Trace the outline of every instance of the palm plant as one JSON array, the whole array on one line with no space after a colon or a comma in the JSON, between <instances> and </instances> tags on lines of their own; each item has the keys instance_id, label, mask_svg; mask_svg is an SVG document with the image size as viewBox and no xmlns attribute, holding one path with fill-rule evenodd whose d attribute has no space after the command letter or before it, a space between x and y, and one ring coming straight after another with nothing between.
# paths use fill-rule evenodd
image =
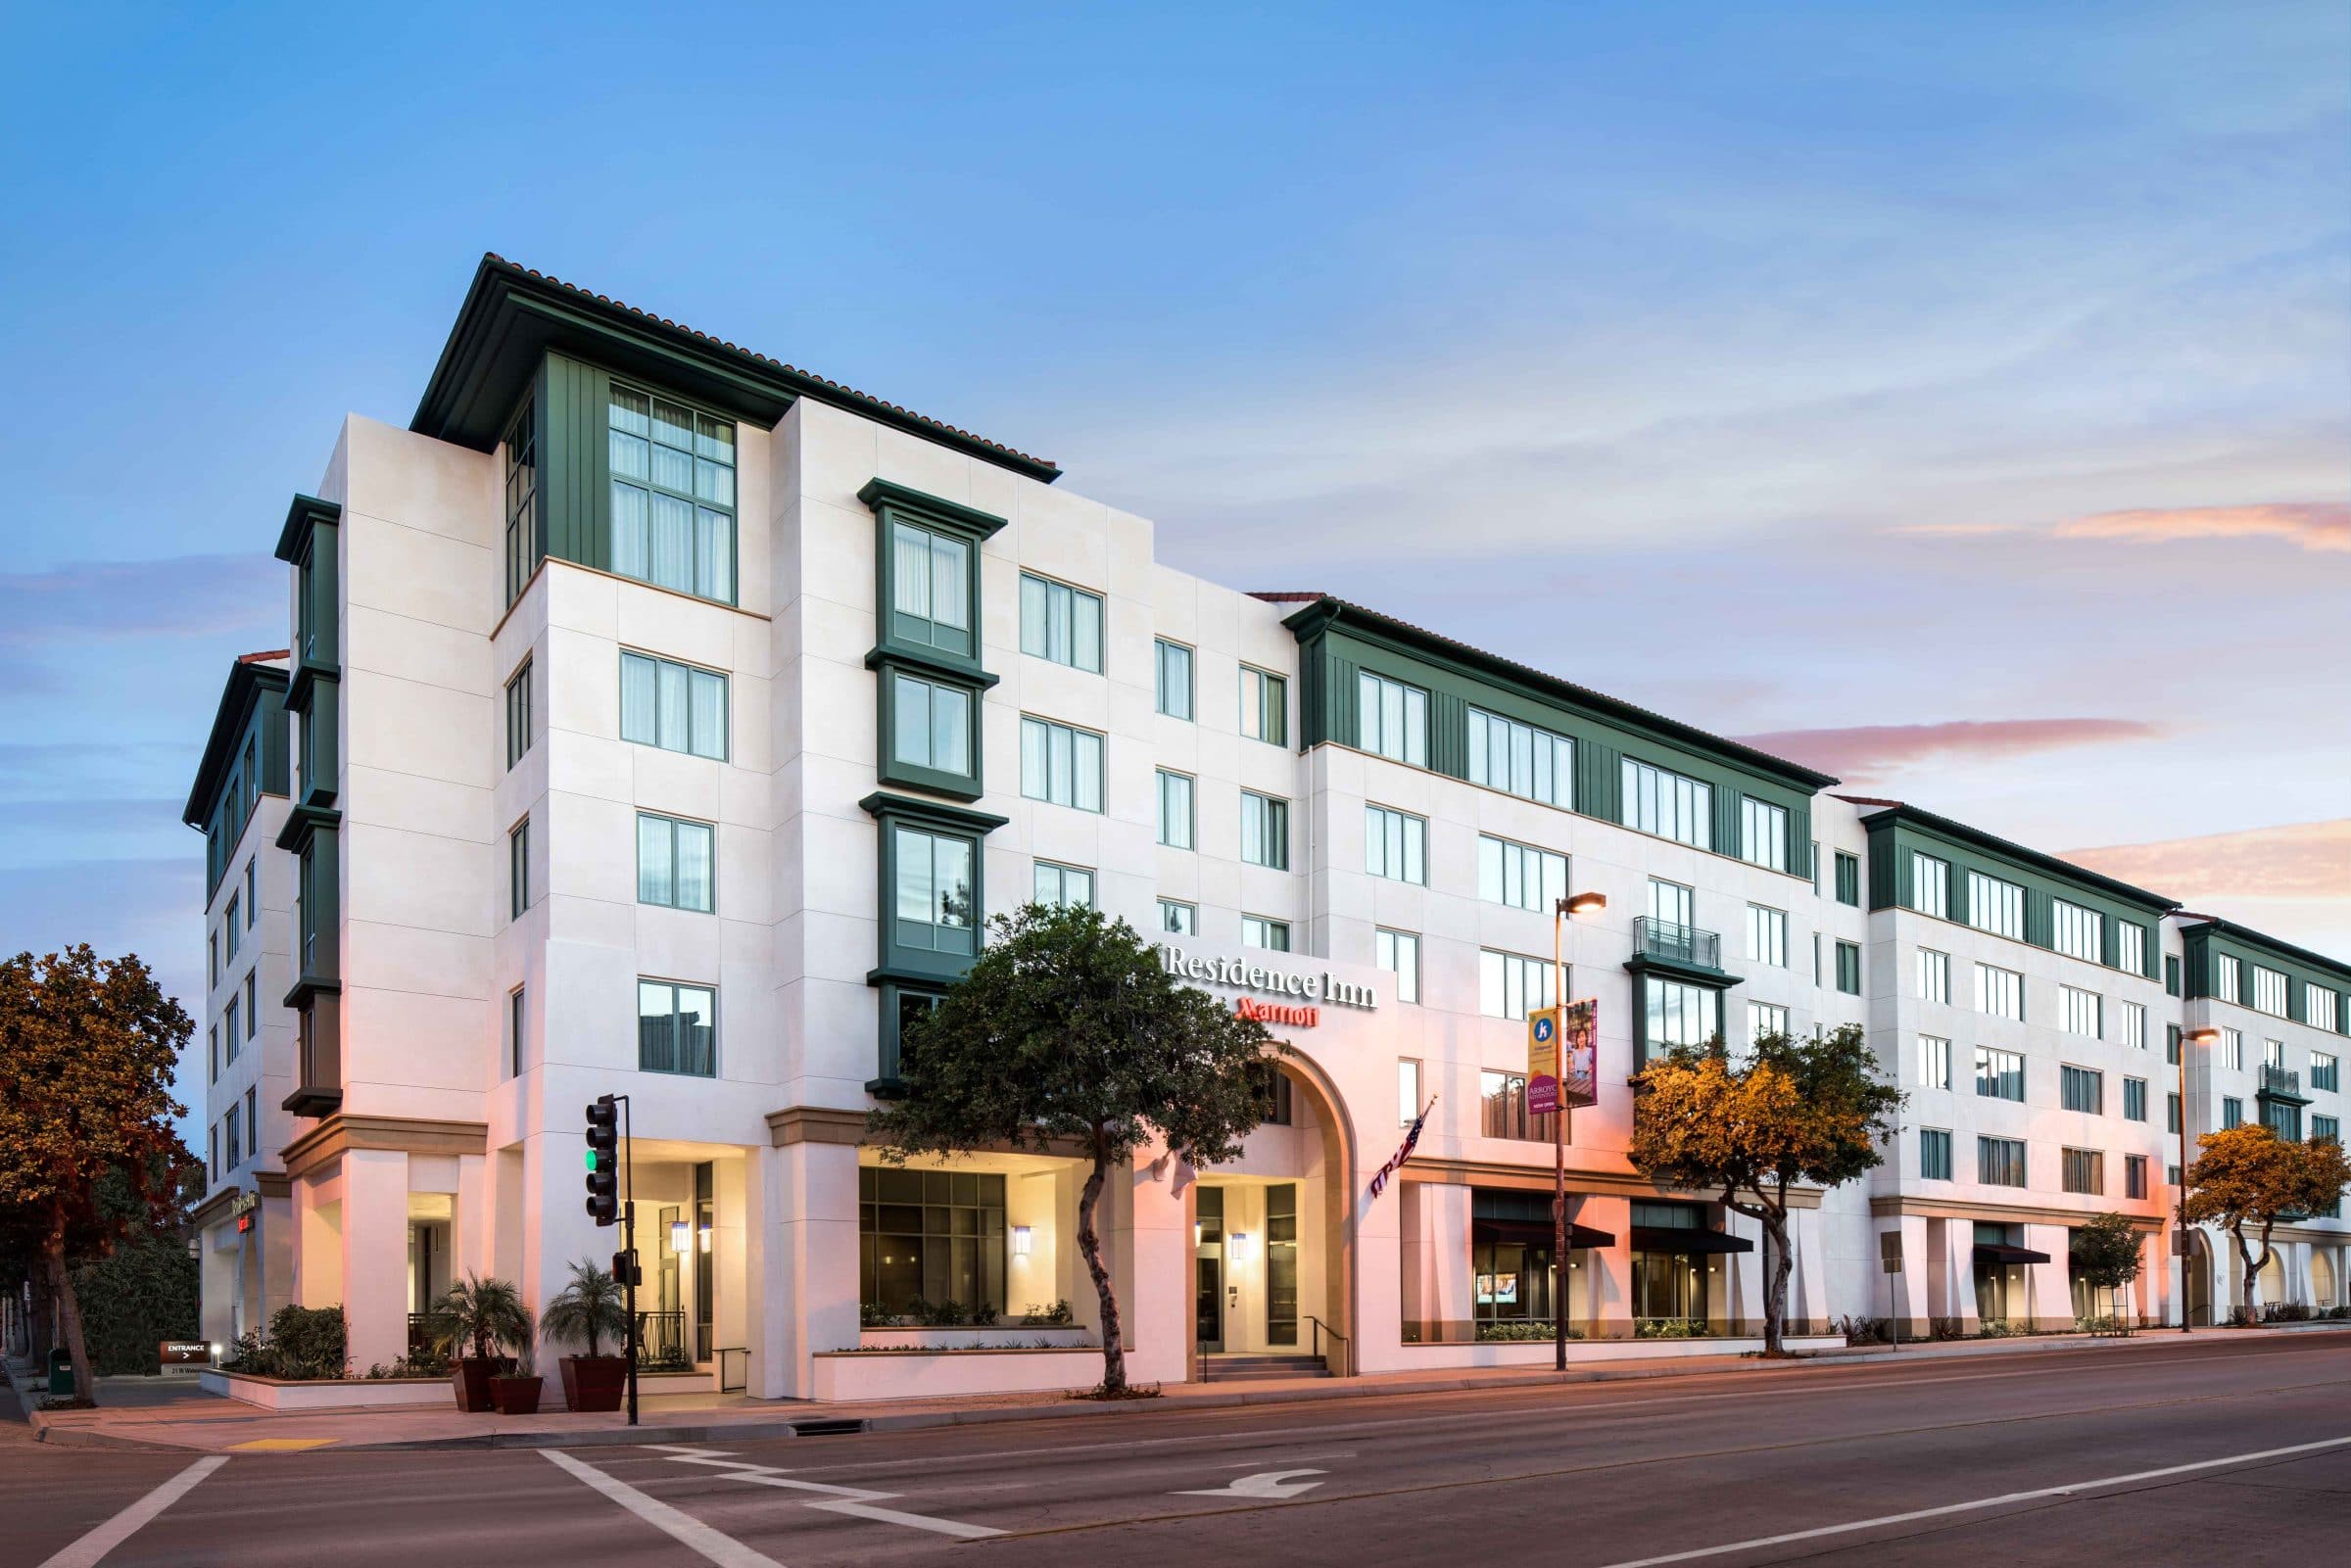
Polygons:
<instances>
[{"instance_id":1,"label":"palm plant","mask_svg":"<svg viewBox=\"0 0 2351 1568\"><path fill-rule=\"evenodd\" d=\"M518 1348L529 1346L534 1336L532 1315L511 1282L468 1274L463 1280L453 1282L430 1309L426 1330L436 1349L455 1354L462 1345L470 1344L474 1359L491 1360L501 1344Z\"/></svg>"},{"instance_id":2,"label":"palm plant","mask_svg":"<svg viewBox=\"0 0 2351 1568\"><path fill-rule=\"evenodd\" d=\"M623 1288L612 1273L588 1258L571 1264L569 1284L547 1304L541 1321L549 1338L565 1343L585 1342L589 1358L600 1357L601 1337L625 1341L629 1326L624 1305Z\"/></svg>"}]
</instances>

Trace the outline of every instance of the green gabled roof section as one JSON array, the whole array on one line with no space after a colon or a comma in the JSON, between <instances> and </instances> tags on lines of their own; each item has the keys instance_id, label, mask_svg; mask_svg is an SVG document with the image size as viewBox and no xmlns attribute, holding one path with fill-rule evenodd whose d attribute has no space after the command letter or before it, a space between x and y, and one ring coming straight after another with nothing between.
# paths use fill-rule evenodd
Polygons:
<instances>
[{"instance_id":1,"label":"green gabled roof section","mask_svg":"<svg viewBox=\"0 0 2351 1568\"><path fill-rule=\"evenodd\" d=\"M2220 937L2240 956L2267 957L2269 968L2283 970L2300 978L2317 978L2338 990L2351 989L2351 965L2218 917L2183 911L2181 915L2183 937L2193 935L2203 938ZM2296 974L2295 971L2312 971L2316 974ZM2292 1001L2298 1009L2301 1000L2297 995ZM2343 1023L2351 1028L2351 1018L2345 1018Z\"/></svg>"},{"instance_id":2,"label":"green gabled roof section","mask_svg":"<svg viewBox=\"0 0 2351 1568\"><path fill-rule=\"evenodd\" d=\"M486 253L410 424L414 432L487 451L496 447L547 351L556 350L651 382L754 425L772 427L799 397L811 398L1048 484L1062 472L1053 463L633 307Z\"/></svg>"},{"instance_id":3,"label":"green gabled roof section","mask_svg":"<svg viewBox=\"0 0 2351 1568\"><path fill-rule=\"evenodd\" d=\"M334 526L340 518L340 504L298 493L292 499L274 552L276 558L289 564L298 564L312 528L320 525Z\"/></svg>"},{"instance_id":4,"label":"green gabled roof section","mask_svg":"<svg viewBox=\"0 0 2351 1568\"><path fill-rule=\"evenodd\" d=\"M182 822L191 829L205 830L253 722L257 708L273 695L280 703L289 684L289 672L277 662L290 658L289 650L280 649L242 655L231 667L183 812ZM272 736L279 750L267 760L275 786L268 792L285 793L282 737Z\"/></svg>"},{"instance_id":5,"label":"green gabled roof section","mask_svg":"<svg viewBox=\"0 0 2351 1568\"><path fill-rule=\"evenodd\" d=\"M1650 735L1809 794L1840 783L1837 778L1721 736L1330 594L1267 593L1252 595L1272 603L1305 602L1282 622L1303 641L1334 629L1368 642L1384 644L1424 662L1451 669L1472 680L1531 696L1540 702L1614 726Z\"/></svg>"},{"instance_id":6,"label":"green gabled roof section","mask_svg":"<svg viewBox=\"0 0 2351 1568\"><path fill-rule=\"evenodd\" d=\"M1927 834L2009 863L2013 869L2132 906L2144 915L2158 919L2181 908L2178 901L1905 802L1854 795L1842 795L1838 798L1865 809L1862 824L1873 831L1899 825L1925 831ZM1873 899L1873 908L1885 906Z\"/></svg>"}]
</instances>

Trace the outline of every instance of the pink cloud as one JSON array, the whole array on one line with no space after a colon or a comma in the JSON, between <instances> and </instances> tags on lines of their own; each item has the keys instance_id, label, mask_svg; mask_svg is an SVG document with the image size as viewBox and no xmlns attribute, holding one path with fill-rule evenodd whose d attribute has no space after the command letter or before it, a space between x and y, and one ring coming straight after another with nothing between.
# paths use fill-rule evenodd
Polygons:
<instances>
[{"instance_id":1,"label":"pink cloud","mask_svg":"<svg viewBox=\"0 0 2351 1568\"><path fill-rule=\"evenodd\" d=\"M2276 503L2243 505L2126 510L2093 514L2061 524L2054 532L2060 538L2112 540L2133 543L2163 543L2186 540L2258 538L2278 538L2309 550L2336 552L2351 551L2351 503Z\"/></svg>"},{"instance_id":2,"label":"pink cloud","mask_svg":"<svg viewBox=\"0 0 2351 1568\"><path fill-rule=\"evenodd\" d=\"M2243 831L2173 840L2066 851L2064 858L2110 876L2181 898L2192 908L2218 900L2272 899L2315 900L2351 906L2351 818Z\"/></svg>"},{"instance_id":3,"label":"pink cloud","mask_svg":"<svg viewBox=\"0 0 2351 1568\"><path fill-rule=\"evenodd\" d=\"M2070 747L2156 738L2165 733L2163 726L2144 721L2103 718L2050 718L1875 726L1787 731L1742 736L1742 743L1832 773L1849 783L1879 778L1927 759L1947 756L2006 757Z\"/></svg>"}]
</instances>

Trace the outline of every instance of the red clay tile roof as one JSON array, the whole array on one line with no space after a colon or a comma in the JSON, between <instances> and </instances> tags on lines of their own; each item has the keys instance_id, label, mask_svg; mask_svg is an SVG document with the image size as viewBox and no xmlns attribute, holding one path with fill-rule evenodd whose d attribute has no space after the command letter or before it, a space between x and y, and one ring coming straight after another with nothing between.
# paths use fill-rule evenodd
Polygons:
<instances>
[{"instance_id":1,"label":"red clay tile roof","mask_svg":"<svg viewBox=\"0 0 2351 1568\"><path fill-rule=\"evenodd\" d=\"M258 651L239 655L236 662L240 664L265 663L290 658L290 647L281 649Z\"/></svg>"},{"instance_id":2,"label":"red clay tile roof","mask_svg":"<svg viewBox=\"0 0 2351 1568\"><path fill-rule=\"evenodd\" d=\"M1058 465L996 441L940 421L817 374L614 299L517 263L491 252L484 258L497 265L630 313L754 361L774 367L820 384L849 400L884 408L927 426L986 447L1026 462L1050 467Z\"/></svg>"}]
</instances>

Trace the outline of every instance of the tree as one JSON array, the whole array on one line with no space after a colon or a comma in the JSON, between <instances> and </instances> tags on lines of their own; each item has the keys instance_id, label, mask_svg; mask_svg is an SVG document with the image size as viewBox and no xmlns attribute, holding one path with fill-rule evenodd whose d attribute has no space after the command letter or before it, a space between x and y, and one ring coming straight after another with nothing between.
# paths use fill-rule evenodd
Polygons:
<instances>
[{"instance_id":1,"label":"tree","mask_svg":"<svg viewBox=\"0 0 2351 1568\"><path fill-rule=\"evenodd\" d=\"M2094 1214L2074 1229L2070 1243L2070 1264L2073 1275L2094 1290L2115 1291L2136 1279L2142 1268L2141 1235L2127 1216L2113 1211Z\"/></svg>"},{"instance_id":2,"label":"tree","mask_svg":"<svg viewBox=\"0 0 2351 1568\"><path fill-rule=\"evenodd\" d=\"M1799 1183L1830 1188L1855 1178L1882 1163L1882 1144L1893 1135L1892 1114L1904 1102L1900 1092L1880 1078L1862 1028L1846 1024L1827 1036L1764 1035L1741 1066L1728 1062L1719 1042L1674 1048L1635 1075L1635 1117L1630 1158L1635 1169L1669 1186L1696 1191L1719 1190L1725 1207L1761 1222L1766 1236L1765 1354L1783 1354L1787 1290L1791 1264L1788 1217L1789 1188Z\"/></svg>"},{"instance_id":3,"label":"tree","mask_svg":"<svg viewBox=\"0 0 2351 1568\"><path fill-rule=\"evenodd\" d=\"M931 1014L906 1027L901 1064L904 1096L871 1113L870 1129L893 1163L918 1155L948 1156L989 1146L1061 1152L1073 1147L1091 1164L1079 1203L1077 1240L1099 1298L1104 1370L1100 1393L1115 1396L1127 1391L1120 1309L1096 1230L1097 1205L1109 1172L1158 1134L1175 1154L1201 1167L1236 1157L1242 1137L1262 1120L1264 1106L1253 1066L1279 1047L1256 1021L1242 1019L1196 988L1178 983L1130 927L1090 909L1032 905L990 922L991 940Z\"/></svg>"},{"instance_id":4,"label":"tree","mask_svg":"<svg viewBox=\"0 0 2351 1568\"><path fill-rule=\"evenodd\" d=\"M600 1357L601 1340L608 1337L625 1345L629 1329L623 1287L612 1273L589 1257L570 1265L570 1279L563 1289L546 1304L539 1322L547 1337L562 1343L585 1343L589 1358Z\"/></svg>"},{"instance_id":5,"label":"tree","mask_svg":"<svg viewBox=\"0 0 2351 1568\"><path fill-rule=\"evenodd\" d=\"M2329 1208L2351 1182L2351 1168L2339 1144L2329 1139L2305 1143L2282 1140L2266 1124L2249 1123L2199 1136L2199 1156L2187 1171L2186 1216L2191 1223L2218 1222L2231 1237L2244 1269L2239 1296L2246 1320L2252 1319L2256 1279L2275 1255L2271 1238L2276 1224ZM2260 1255L2256 1257L2249 1229L2258 1237Z\"/></svg>"},{"instance_id":6,"label":"tree","mask_svg":"<svg viewBox=\"0 0 2351 1568\"><path fill-rule=\"evenodd\" d=\"M535 1338L534 1320L517 1288L508 1281L470 1274L453 1284L429 1307L425 1330L434 1347L458 1359L469 1348L475 1360L493 1360L501 1345L521 1350Z\"/></svg>"},{"instance_id":7,"label":"tree","mask_svg":"<svg viewBox=\"0 0 2351 1568\"><path fill-rule=\"evenodd\" d=\"M94 1387L79 1307L68 1263L69 1249L103 1258L129 1228L163 1223L177 1196L177 1162L186 1158L168 1121L185 1111L170 1098L172 1069L194 1026L175 999L166 996L136 955L101 962L86 943L36 960L28 951L0 964L0 1218L38 1257L61 1317L80 1402L92 1402ZM130 1202L100 1206L100 1183L111 1172L121 1173Z\"/></svg>"}]
</instances>

